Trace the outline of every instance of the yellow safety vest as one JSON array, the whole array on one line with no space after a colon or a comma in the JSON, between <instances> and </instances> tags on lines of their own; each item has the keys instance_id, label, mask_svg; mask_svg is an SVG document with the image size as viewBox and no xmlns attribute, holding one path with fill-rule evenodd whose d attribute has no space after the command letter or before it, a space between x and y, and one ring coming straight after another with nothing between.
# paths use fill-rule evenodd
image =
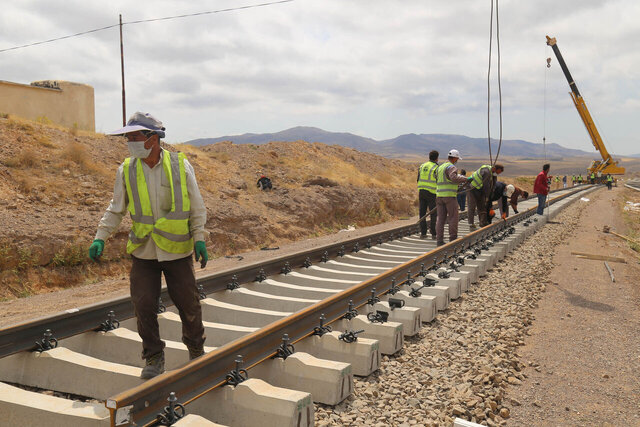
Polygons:
<instances>
[{"instance_id":1,"label":"yellow safety vest","mask_svg":"<svg viewBox=\"0 0 640 427\"><path fill-rule=\"evenodd\" d=\"M445 172L448 167L454 165L448 161L438 167L436 172L437 180L437 188L436 197L457 197L458 184L452 182L447 176Z\"/></svg>"},{"instance_id":2,"label":"yellow safety vest","mask_svg":"<svg viewBox=\"0 0 640 427\"><path fill-rule=\"evenodd\" d=\"M435 173L438 166L436 163L430 161L422 164L419 169L420 174L418 182L418 190L426 190L436 195L437 183Z\"/></svg>"},{"instance_id":3,"label":"yellow safety vest","mask_svg":"<svg viewBox=\"0 0 640 427\"><path fill-rule=\"evenodd\" d=\"M127 193L129 201L128 208L133 223L127 246L127 253L131 254L136 249L148 241L150 235L158 247L166 252L178 254L183 253L189 253L193 248L193 239L189 228L190 202L186 181L186 175L184 163L186 156L182 153L174 153L163 150L162 166L171 186L172 201L170 213L154 222L147 184L144 175L141 160L136 158L125 158L123 169Z\"/></svg>"},{"instance_id":4,"label":"yellow safety vest","mask_svg":"<svg viewBox=\"0 0 640 427\"><path fill-rule=\"evenodd\" d=\"M608 176L607 179L608 182L613 182L613 178L612 176Z\"/></svg>"},{"instance_id":5,"label":"yellow safety vest","mask_svg":"<svg viewBox=\"0 0 640 427\"><path fill-rule=\"evenodd\" d=\"M491 165L483 165L471 175L472 181L471 179L471 184L473 188L480 189L483 187L483 183L481 175L481 170L485 168L491 169Z\"/></svg>"}]
</instances>

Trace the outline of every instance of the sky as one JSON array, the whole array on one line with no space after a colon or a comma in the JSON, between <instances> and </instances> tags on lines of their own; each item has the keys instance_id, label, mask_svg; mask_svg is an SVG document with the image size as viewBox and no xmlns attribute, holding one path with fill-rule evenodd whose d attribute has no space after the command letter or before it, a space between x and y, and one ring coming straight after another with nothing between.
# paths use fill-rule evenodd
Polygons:
<instances>
[{"instance_id":1,"label":"sky","mask_svg":"<svg viewBox=\"0 0 640 427\"><path fill-rule=\"evenodd\" d=\"M236 134L275 132L296 126L315 126L328 131L353 133L380 140L410 133L447 133L474 137L499 136L497 50L494 26L490 126L487 115L487 85L491 0L434 1L430 0L295 0L287 3L171 20L123 25L127 117L136 111L149 112L165 123L168 142ZM640 113L640 3L636 0L499 0L503 138L552 143L587 151L595 151L571 100L568 85L545 36L556 37L561 52L610 152L620 155L640 153L637 125ZM117 27L77 37L21 49L0 52L0 79L20 83L51 79L84 83L95 87L96 130L103 133L122 126L119 31ZM121 13L125 22L210 11L262 3L270 0L216 0L168 1L8 0L0 16L0 50L116 24ZM546 58L551 57L551 68L546 67Z\"/></svg>"}]
</instances>

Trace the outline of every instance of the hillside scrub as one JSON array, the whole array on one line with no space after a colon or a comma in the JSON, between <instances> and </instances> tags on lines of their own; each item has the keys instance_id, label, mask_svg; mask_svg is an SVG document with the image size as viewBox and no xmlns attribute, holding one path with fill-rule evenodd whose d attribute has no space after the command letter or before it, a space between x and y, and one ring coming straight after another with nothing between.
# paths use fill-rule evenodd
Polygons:
<instances>
[{"instance_id":1,"label":"hillside scrub","mask_svg":"<svg viewBox=\"0 0 640 427\"><path fill-rule=\"evenodd\" d=\"M233 144L225 142L199 148L187 145L164 145L170 151L184 151L194 167L208 213L206 228L210 233L207 242L209 253L217 257L335 232L350 225L365 226L416 214L415 164L389 159L343 147L301 141L292 143L275 142L259 146ZM116 170L128 153L125 139L51 125L47 120L30 121L8 116L0 119L0 220L5 227L0 245L0 299L9 299L98 281L124 275L130 263L124 251L130 221L127 217L108 241L100 263L92 263L86 255L98 223L111 198ZM263 174L273 179L274 189L266 192L257 188L256 181Z\"/></svg>"}]
</instances>

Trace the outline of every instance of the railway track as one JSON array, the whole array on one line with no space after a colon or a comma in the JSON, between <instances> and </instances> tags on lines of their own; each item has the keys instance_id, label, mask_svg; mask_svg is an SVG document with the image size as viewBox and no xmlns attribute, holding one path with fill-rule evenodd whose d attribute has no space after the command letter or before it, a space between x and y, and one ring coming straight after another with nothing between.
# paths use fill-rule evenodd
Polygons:
<instances>
[{"instance_id":1,"label":"railway track","mask_svg":"<svg viewBox=\"0 0 640 427\"><path fill-rule=\"evenodd\" d=\"M166 342L167 373L145 382L138 378L143 362L138 355L141 347L129 298L120 298L0 330L0 424L65 426L174 425L221 425L313 425L313 401L333 405L347 398L352 390L353 375L366 376L378 369L382 354L394 354L403 347L404 337L413 336L499 260L548 219L535 216L535 200L521 202L521 213L472 232L463 220L460 224L460 239L437 248L433 239L419 240L415 224L207 276L199 279L207 340L207 354L187 364L187 350L181 342L181 323L164 289L161 298L159 320L161 333ZM554 192L550 204L550 216L595 187L583 186ZM40 394L27 388L50 391ZM52 390L66 397L52 396Z\"/></svg>"},{"instance_id":2,"label":"railway track","mask_svg":"<svg viewBox=\"0 0 640 427\"><path fill-rule=\"evenodd\" d=\"M634 179L629 181L628 180L625 184L625 188L626 187L633 189L637 191L640 191L640 179Z\"/></svg>"}]
</instances>

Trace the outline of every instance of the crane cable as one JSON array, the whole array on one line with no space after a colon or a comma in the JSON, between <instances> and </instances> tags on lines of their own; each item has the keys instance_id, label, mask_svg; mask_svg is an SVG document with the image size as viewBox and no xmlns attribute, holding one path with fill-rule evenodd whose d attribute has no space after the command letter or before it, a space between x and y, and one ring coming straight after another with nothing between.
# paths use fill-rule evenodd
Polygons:
<instances>
[{"instance_id":1,"label":"crane cable","mask_svg":"<svg viewBox=\"0 0 640 427\"><path fill-rule=\"evenodd\" d=\"M490 162L492 166L497 163L500 152L502 142L503 134L502 105L501 74L501 57L499 23L499 0L491 0L490 28L489 47L488 69L487 74L487 121L488 143ZM491 75L492 46L493 42L493 28L494 6L495 1L495 19L496 35L497 57L497 77L499 101L499 140L498 149L494 160L492 154L491 141L490 116L491 92L491 85L490 81Z\"/></svg>"}]
</instances>

